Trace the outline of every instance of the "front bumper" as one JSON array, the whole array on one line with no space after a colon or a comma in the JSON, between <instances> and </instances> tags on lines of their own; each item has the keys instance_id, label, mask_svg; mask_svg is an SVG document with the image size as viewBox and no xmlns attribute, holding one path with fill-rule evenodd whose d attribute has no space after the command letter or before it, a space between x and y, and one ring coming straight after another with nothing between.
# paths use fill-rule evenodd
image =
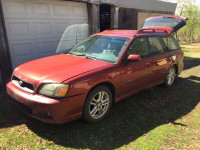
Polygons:
<instances>
[{"instance_id":1,"label":"front bumper","mask_svg":"<svg viewBox=\"0 0 200 150\"><path fill-rule=\"evenodd\" d=\"M76 96L65 98L59 99L59 100L51 98L46 97L38 94L32 94L24 91L18 88L11 82L10 81L7 85L7 92L13 99L13 100L22 111L27 114L43 122L50 123L59 123L57 124L68 122L76 119L81 117L82 115L82 111L86 95L87 94L83 94Z\"/></svg>"}]
</instances>

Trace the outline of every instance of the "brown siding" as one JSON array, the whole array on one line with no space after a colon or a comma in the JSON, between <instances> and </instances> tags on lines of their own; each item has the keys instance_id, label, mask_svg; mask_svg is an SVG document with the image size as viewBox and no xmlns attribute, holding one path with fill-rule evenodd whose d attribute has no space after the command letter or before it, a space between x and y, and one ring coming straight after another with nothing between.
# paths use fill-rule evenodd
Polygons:
<instances>
[{"instance_id":1,"label":"brown siding","mask_svg":"<svg viewBox=\"0 0 200 150\"><path fill-rule=\"evenodd\" d=\"M115 13L115 6L113 4L111 7L111 21L110 28L114 28L114 21L115 17L114 19Z\"/></svg>"},{"instance_id":2,"label":"brown siding","mask_svg":"<svg viewBox=\"0 0 200 150\"><path fill-rule=\"evenodd\" d=\"M98 4L94 4L88 3L88 20L90 28L90 34L98 33L100 31L100 27L99 24L100 26L99 19L99 6Z\"/></svg>"},{"instance_id":3,"label":"brown siding","mask_svg":"<svg viewBox=\"0 0 200 150\"><path fill-rule=\"evenodd\" d=\"M138 15L138 29L141 28L141 27L146 19L150 17L150 13L146 12L139 12Z\"/></svg>"},{"instance_id":4,"label":"brown siding","mask_svg":"<svg viewBox=\"0 0 200 150\"><path fill-rule=\"evenodd\" d=\"M173 15L173 13L167 12L138 12L138 29L140 29L144 22L147 18L157 16L168 15L170 15L168 14Z\"/></svg>"},{"instance_id":5,"label":"brown siding","mask_svg":"<svg viewBox=\"0 0 200 150\"><path fill-rule=\"evenodd\" d=\"M119 29L137 29L138 21L138 11L136 9L124 8L120 8L119 11Z\"/></svg>"}]
</instances>

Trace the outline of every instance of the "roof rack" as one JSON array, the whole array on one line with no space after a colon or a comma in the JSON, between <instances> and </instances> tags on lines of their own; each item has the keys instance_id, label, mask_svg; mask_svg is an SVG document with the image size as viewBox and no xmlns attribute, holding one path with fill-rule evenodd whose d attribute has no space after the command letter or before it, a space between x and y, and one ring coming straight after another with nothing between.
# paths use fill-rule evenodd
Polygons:
<instances>
[{"instance_id":1,"label":"roof rack","mask_svg":"<svg viewBox=\"0 0 200 150\"><path fill-rule=\"evenodd\" d=\"M141 29L138 31L143 31L143 32L147 31L148 32L150 30L153 32L159 31L163 32L168 33L167 30L162 29Z\"/></svg>"}]
</instances>

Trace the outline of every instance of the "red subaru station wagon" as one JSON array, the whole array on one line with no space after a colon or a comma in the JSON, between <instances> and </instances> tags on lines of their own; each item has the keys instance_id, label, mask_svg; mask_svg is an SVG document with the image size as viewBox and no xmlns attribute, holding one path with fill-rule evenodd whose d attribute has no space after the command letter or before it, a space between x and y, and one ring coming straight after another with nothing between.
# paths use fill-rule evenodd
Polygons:
<instances>
[{"instance_id":1,"label":"red subaru station wagon","mask_svg":"<svg viewBox=\"0 0 200 150\"><path fill-rule=\"evenodd\" d=\"M163 83L166 87L170 87L174 84L175 78L183 71L183 52L180 48L177 42L172 35L175 32L186 24L186 18L177 16L159 16L147 19L140 30L107 30L89 37L65 53L35 60L28 62L17 67L14 71L11 80L7 85L7 93L11 96L13 101L18 105L21 110L27 114L44 122L51 123L64 123L82 117L89 123L100 121L107 116L111 108L112 104L141 91Z\"/></svg>"}]
</instances>

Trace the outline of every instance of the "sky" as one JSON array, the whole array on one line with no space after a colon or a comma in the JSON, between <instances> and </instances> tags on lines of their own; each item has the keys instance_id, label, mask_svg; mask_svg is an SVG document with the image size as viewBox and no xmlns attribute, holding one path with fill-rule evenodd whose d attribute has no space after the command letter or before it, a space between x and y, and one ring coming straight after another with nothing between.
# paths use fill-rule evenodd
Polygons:
<instances>
[{"instance_id":1,"label":"sky","mask_svg":"<svg viewBox=\"0 0 200 150\"><path fill-rule=\"evenodd\" d=\"M176 2L176 0L162 0L165 1L172 2ZM197 3L200 4L200 0L196 0Z\"/></svg>"},{"instance_id":2,"label":"sky","mask_svg":"<svg viewBox=\"0 0 200 150\"><path fill-rule=\"evenodd\" d=\"M178 1L176 0L161 0L163 1L176 3ZM200 9L200 0L196 0L196 4ZM178 9L176 9L176 13L179 14Z\"/></svg>"}]
</instances>

